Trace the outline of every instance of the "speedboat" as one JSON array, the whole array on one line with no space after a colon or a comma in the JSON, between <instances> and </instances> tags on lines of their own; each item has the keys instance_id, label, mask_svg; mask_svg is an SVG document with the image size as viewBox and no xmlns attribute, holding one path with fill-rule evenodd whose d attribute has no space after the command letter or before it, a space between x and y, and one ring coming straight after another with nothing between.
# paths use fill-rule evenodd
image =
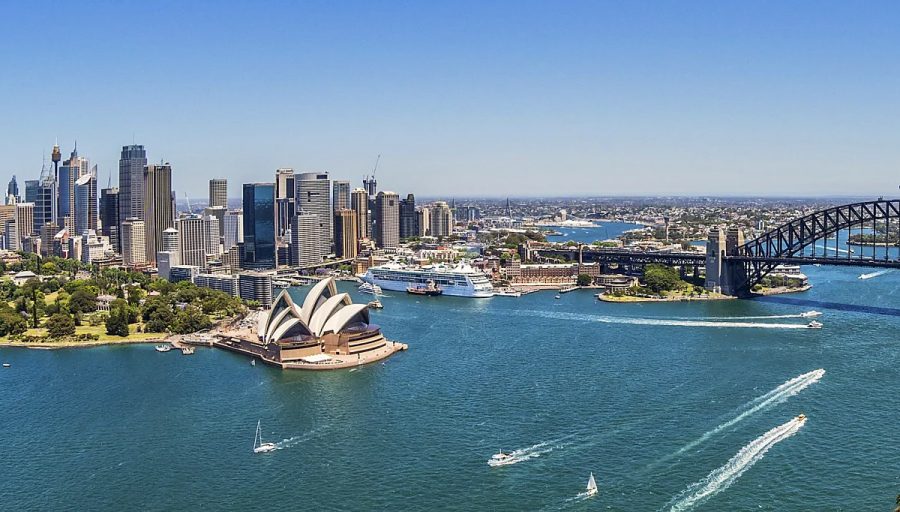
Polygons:
<instances>
[{"instance_id":1,"label":"speedboat","mask_svg":"<svg viewBox=\"0 0 900 512\"><path fill-rule=\"evenodd\" d=\"M172 346L168 344L164 345L157 345L154 349L158 352L167 352L171 350L172 350Z\"/></svg>"},{"instance_id":2,"label":"speedboat","mask_svg":"<svg viewBox=\"0 0 900 512\"><path fill-rule=\"evenodd\" d=\"M259 419L254 440L253 453L264 453L272 451L276 449L276 444L269 442L263 442L261 436L261 429L260 423Z\"/></svg>"},{"instance_id":3,"label":"speedboat","mask_svg":"<svg viewBox=\"0 0 900 512\"><path fill-rule=\"evenodd\" d=\"M488 462L488 466L496 467L511 464L517 461L513 455L504 453L501 450L499 453L492 455Z\"/></svg>"},{"instance_id":4,"label":"speedboat","mask_svg":"<svg viewBox=\"0 0 900 512\"><path fill-rule=\"evenodd\" d=\"M373 294L377 296L383 294L381 287L379 285L366 282L359 286L358 290L363 293Z\"/></svg>"},{"instance_id":5,"label":"speedboat","mask_svg":"<svg viewBox=\"0 0 900 512\"><path fill-rule=\"evenodd\" d=\"M558 294L553 298L557 299L561 299L561 295L559 294Z\"/></svg>"},{"instance_id":6,"label":"speedboat","mask_svg":"<svg viewBox=\"0 0 900 512\"><path fill-rule=\"evenodd\" d=\"M823 324L814 320L807 324L807 328L814 329L821 329L823 326Z\"/></svg>"},{"instance_id":7,"label":"speedboat","mask_svg":"<svg viewBox=\"0 0 900 512\"><path fill-rule=\"evenodd\" d=\"M806 421L807 418L804 413L803 415L801 412L795 419L797 421L802 423Z\"/></svg>"},{"instance_id":8,"label":"speedboat","mask_svg":"<svg viewBox=\"0 0 900 512\"><path fill-rule=\"evenodd\" d=\"M4 363L1 365L5 368L7 368L11 367L11 364L10 363Z\"/></svg>"},{"instance_id":9,"label":"speedboat","mask_svg":"<svg viewBox=\"0 0 900 512\"><path fill-rule=\"evenodd\" d=\"M380 301L376 299L376 300L368 302L367 307L371 309L383 309L383 305Z\"/></svg>"},{"instance_id":10,"label":"speedboat","mask_svg":"<svg viewBox=\"0 0 900 512\"><path fill-rule=\"evenodd\" d=\"M800 314L800 317L805 318L811 318L821 316L822 314L821 312L813 310L813 311L804 312Z\"/></svg>"}]
</instances>

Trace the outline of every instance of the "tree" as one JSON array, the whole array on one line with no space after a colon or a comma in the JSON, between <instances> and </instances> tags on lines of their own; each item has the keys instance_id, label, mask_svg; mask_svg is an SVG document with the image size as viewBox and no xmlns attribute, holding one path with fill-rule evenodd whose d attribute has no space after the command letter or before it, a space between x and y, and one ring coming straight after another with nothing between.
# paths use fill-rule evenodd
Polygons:
<instances>
[{"instance_id":1,"label":"tree","mask_svg":"<svg viewBox=\"0 0 900 512\"><path fill-rule=\"evenodd\" d=\"M586 274L578 274L577 278L577 282L576 280L578 286L588 286L592 284L593 279L590 275Z\"/></svg>"},{"instance_id":2,"label":"tree","mask_svg":"<svg viewBox=\"0 0 900 512\"><path fill-rule=\"evenodd\" d=\"M644 277L644 281L647 287L653 292L658 293L675 289L679 287L682 283L678 273L674 268L663 265L651 264L645 268Z\"/></svg>"},{"instance_id":3,"label":"tree","mask_svg":"<svg viewBox=\"0 0 900 512\"><path fill-rule=\"evenodd\" d=\"M129 326L128 317L127 306L120 306L112 310L105 322L107 335L117 335L123 337L127 337L129 334Z\"/></svg>"},{"instance_id":4,"label":"tree","mask_svg":"<svg viewBox=\"0 0 900 512\"><path fill-rule=\"evenodd\" d=\"M167 332L171 325L175 317L170 301L161 295L150 299L145 302L141 315L144 321L146 332Z\"/></svg>"},{"instance_id":5,"label":"tree","mask_svg":"<svg viewBox=\"0 0 900 512\"><path fill-rule=\"evenodd\" d=\"M187 306L176 314L171 329L174 332L180 334L188 334L212 327L212 322L208 315L204 314L200 309L194 306Z\"/></svg>"},{"instance_id":6,"label":"tree","mask_svg":"<svg viewBox=\"0 0 900 512\"><path fill-rule=\"evenodd\" d=\"M63 313L57 313L50 316L45 323L49 336L53 338L61 338L75 334L75 323L73 319L70 315Z\"/></svg>"},{"instance_id":7,"label":"tree","mask_svg":"<svg viewBox=\"0 0 900 512\"><path fill-rule=\"evenodd\" d=\"M0 303L0 336L6 336L12 334L19 334L24 333L27 329L27 322L23 316L6 303Z\"/></svg>"},{"instance_id":8,"label":"tree","mask_svg":"<svg viewBox=\"0 0 900 512\"><path fill-rule=\"evenodd\" d=\"M73 292L69 299L69 308L71 312L89 313L94 312L97 308L97 294L91 294L90 286L78 289Z\"/></svg>"}]
</instances>

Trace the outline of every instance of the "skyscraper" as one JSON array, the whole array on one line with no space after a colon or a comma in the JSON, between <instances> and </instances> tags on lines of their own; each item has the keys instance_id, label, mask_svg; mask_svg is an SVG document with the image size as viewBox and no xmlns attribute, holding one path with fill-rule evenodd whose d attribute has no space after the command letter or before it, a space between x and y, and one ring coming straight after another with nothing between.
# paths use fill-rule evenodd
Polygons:
<instances>
[{"instance_id":1,"label":"skyscraper","mask_svg":"<svg viewBox=\"0 0 900 512\"><path fill-rule=\"evenodd\" d=\"M154 164L146 166L143 173L143 205L145 212L143 218L146 231L145 238L146 261L155 262L157 251L161 250L163 231L174 226L174 215L171 197L172 193L171 179L172 175L171 165L167 163L158 165Z\"/></svg>"},{"instance_id":2,"label":"skyscraper","mask_svg":"<svg viewBox=\"0 0 900 512\"><path fill-rule=\"evenodd\" d=\"M333 213L330 202L330 182L327 171L320 173L301 173L296 182L297 191L296 198L296 209L298 214L302 212L316 214L319 222L319 236L325 253L330 252L332 239L332 229L331 222Z\"/></svg>"},{"instance_id":3,"label":"skyscraper","mask_svg":"<svg viewBox=\"0 0 900 512\"><path fill-rule=\"evenodd\" d=\"M119 165L119 219L124 220L132 217L137 218L142 218L144 213L143 206L144 195L143 186L143 176L144 168L147 164L146 152L143 145L123 146L120 156Z\"/></svg>"},{"instance_id":4,"label":"skyscraper","mask_svg":"<svg viewBox=\"0 0 900 512\"><path fill-rule=\"evenodd\" d=\"M320 229L321 223L318 218L317 214L300 211L294 218L291 228L291 249L293 253L291 260L294 265L305 266L321 263L324 256L323 245L323 241L320 236Z\"/></svg>"},{"instance_id":5,"label":"skyscraper","mask_svg":"<svg viewBox=\"0 0 900 512\"><path fill-rule=\"evenodd\" d=\"M75 234L79 236L84 234L88 230L97 230L98 214L96 165L92 172L82 175L75 183Z\"/></svg>"},{"instance_id":6,"label":"skyscraper","mask_svg":"<svg viewBox=\"0 0 900 512\"><path fill-rule=\"evenodd\" d=\"M214 178L209 180L209 194L208 207L214 207L219 206L227 209L227 179L223 178Z\"/></svg>"},{"instance_id":7,"label":"skyscraper","mask_svg":"<svg viewBox=\"0 0 900 512\"><path fill-rule=\"evenodd\" d=\"M275 210L274 206L275 188L274 183L249 183L243 185L244 267L252 269L271 269L276 267L275 230Z\"/></svg>"},{"instance_id":8,"label":"skyscraper","mask_svg":"<svg viewBox=\"0 0 900 512\"><path fill-rule=\"evenodd\" d=\"M38 180L25 180L25 201L23 202L36 203L37 201L38 189L40 181Z\"/></svg>"},{"instance_id":9,"label":"skyscraper","mask_svg":"<svg viewBox=\"0 0 900 512\"><path fill-rule=\"evenodd\" d=\"M78 156L77 143L70 156L57 170L57 215L56 222L62 227L68 229L71 235L75 235L75 188L77 180L90 172L88 159Z\"/></svg>"},{"instance_id":10,"label":"skyscraper","mask_svg":"<svg viewBox=\"0 0 900 512\"><path fill-rule=\"evenodd\" d=\"M405 199L400 200L399 236L402 239L418 236L418 221L414 195L410 193Z\"/></svg>"},{"instance_id":11,"label":"skyscraper","mask_svg":"<svg viewBox=\"0 0 900 512\"><path fill-rule=\"evenodd\" d=\"M350 209L342 209L335 212L334 228L335 234L335 251L337 256L343 258L355 258L357 254L357 235L358 231L356 223L357 219L356 213Z\"/></svg>"},{"instance_id":12,"label":"skyscraper","mask_svg":"<svg viewBox=\"0 0 900 512\"><path fill-rule=\"evenodd\" d=\"M34 233L34 203L23 202L16 204L16 218L18 233L20 238L30 236Z\"/></svg>"},{"instance_id":13,"label":"skyscraper","mask_svg":"<svg viewBox=\"0 0 900 512\"><path fill-rule=\"evenodd\" d=\"M351 193L350 182L345 180L335 180L333 183L333 193L332 197L333 209L334 212L345 209L351 209L350 194Z\"/></svg>"},{"instance_id":14,"label":"skyscraper","mask_svg":"<svg viewBox=\"0 0 900 512\"><path fill-rule=\"evenodd\" d=\"M242 210L232 210L226 212L224 216L223 241L223 252L227 253L231 248L244 241L243 232L243 214Z\"/></svg>"},{"instance_id":15,"label":"skyscraper","mask_svg":"<svg viewBox=\"0 0 900 512\"><path fill-rule=\"evenodd\" d=\"M50 224L57 226L54 216L56 200L54 194L56 189L55 182L52 176L47 175L42 177L37 192L37 199L35 203L34 231L38 233L43 233L44 226ZM48 246L42 245L42 253Z\"/></svg>"},{"instance_id":16,"label":"skyscraper","mask_svg":"<svg viewBox=\"0 0 900 512\"><path fill-rule=\"evenodd\" d=\"M101 234L109 239L110 244L116 252L121 252L119 232L119 226L120 222L119 215L119 189L115 187L102 189L100 195L100 206L99 210L101 227Z\"/></svg>"},{"instance_id":17,"label":"skyscraper","mask_svg":"<svg viewBox=\"0 0 900 512\"><path fill-rule=\"evenodd\" d=\"M16 203L20 201L19 190L15 175L13 175L8 185L6 198L5 199L5 204Z\"/></svg>"},{"instance_id":18,"label":"skyscraper","mask_svg":"<svg viewBox=\"0 0 900 512\"><path fill-rule=\"evenodd\" d=\"M180 265L181 255L180 232L174 227L165 229L163 232L161 252L166 252L170 254L169 261L172 265Z\"/></svg>"},{"instance_id":19,"label":"skyscraper","mask_svg":"<svg viewBox=\"0 0 900 512\"><path fill-rule=\"evenodd\" d=\"M146 263L145 227L143 220L135 218L130 218L121 223L122 252L123 262L126 265L138 265Z\"/></svg>"},{"instance_id":20,"label":"skyscraper","mask_svg":"<svg viewBox=\"0 0 900 512\"><path fill-rule=\"evenodd\" d=\"M361 188L355 188L351 195L351 208L357 216L357 239L361 240L370 238L370 230L369 203L367 191Z\"/></svg>"},{"instance_id":21,"label":"skyscraper","mask_svg":"<svg viewBox=\"0 0 900 512\"><path fill-rule=\"evenodd\" d=\"M296 191L294 170L289 168L280 168L276 170L275 190L276 212L276 236L280 238L284 237L287 231L291 226L294 217L296 213L295 201Z\"/></svg>"},{"instance_id":22,"label":"skyscraper","mask_svg":"<svg viewBox=\"0 0 900 512\"><path fill-rule=\"evenodd\" d=\"M205 254L214 258L216 258L221 254L220 247L220 229L220 222L217 216L205 214L202 219L203 221L203 229Z\"/></svg>"},{"instance_id":23,"label":"skyscraper","mask_svg":"<svg viewBox=\"0 0 900 512\"><path fill-rule=\"evenodd\" d=\"M382 248L393 248L399 246L399 197L396 193L388 191L382 191L377 194L375 203L376 205L376 244Z\"/></svg>"},{"instance_id":24,"label":"skyscraper","mask_svg":"<svg viewBox=\"0 0 900 512\"><path fill-rule=\"evenodd\" d=\"M418 235L419 237L426 236L430 235L431 219L431 209L428 207L421 207L417 212L417 221Z\"/></svg>"}]
</instances>

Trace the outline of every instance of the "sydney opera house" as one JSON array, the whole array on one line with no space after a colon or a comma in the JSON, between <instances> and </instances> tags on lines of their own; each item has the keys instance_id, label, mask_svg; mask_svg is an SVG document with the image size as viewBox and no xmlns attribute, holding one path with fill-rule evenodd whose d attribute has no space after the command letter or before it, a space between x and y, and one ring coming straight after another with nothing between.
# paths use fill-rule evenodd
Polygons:
<instances>
[{"instance_id":1,"label":"sydney opera house","mask_svg":"<svg viewBox=\"0 0 900 512\"><path fill-rule=\"evenodd\" d=\"M372 362L386 357L396 351L405 349L406 345L386 340L379 326L370 322L369 308L364 304L354 304L347 293L339 293L332 277L321 280L311 288L301 303L288 290L284 290L275 298L269 311L260 313L255 339L249 340L245 337L227 339L217 345L261 358L265 362L286 368L325 369L341 368Z\"/></svg>"}]
</instances>

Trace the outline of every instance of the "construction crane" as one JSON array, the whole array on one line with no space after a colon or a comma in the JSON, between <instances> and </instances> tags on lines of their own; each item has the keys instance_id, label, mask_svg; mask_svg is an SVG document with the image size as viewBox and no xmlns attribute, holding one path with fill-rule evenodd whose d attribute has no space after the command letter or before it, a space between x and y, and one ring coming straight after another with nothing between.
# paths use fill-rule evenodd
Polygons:
<instances>
[{"instance_id":1,"label":"construction crane","mask_svg":"<svg viewBox=\"0 0 900 512\"><path fill-rule=\"evenodd\" d=\"M184 196L187 204L188 212L189 213L193 213L189 198L187 193L185 192L184 191Z\"/></svg>"}]
</instances>

